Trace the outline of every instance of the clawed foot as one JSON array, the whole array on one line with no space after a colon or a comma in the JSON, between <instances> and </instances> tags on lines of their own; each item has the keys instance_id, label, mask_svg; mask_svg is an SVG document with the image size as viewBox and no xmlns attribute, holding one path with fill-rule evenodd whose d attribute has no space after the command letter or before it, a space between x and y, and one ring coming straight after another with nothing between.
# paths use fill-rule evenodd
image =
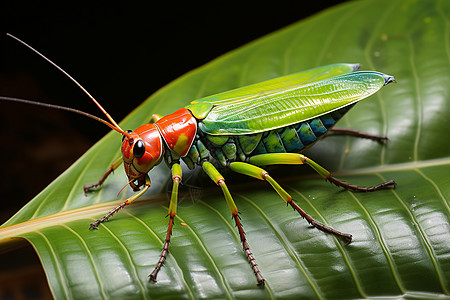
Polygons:
<instances>
[{"instance_id":1,"label":"clawed foot","mask_svg":"<svg viewBox=\"0 0 450 300\"><path fill-rule=\"evenodd\" d=\"M375 186L367 187L363 187L349 184L345 182L331 176L325 179L337 186L339 186L349 190L363 192L371 192L386 188L391 188L389 187L395 188L396 184L394 180L390 180L386 182L379 184Z\"/></svg>"},{"instance_id":2,"label":"clawed foot","mask_svg":"<svg viewBox=\"0 0 450 300\"><path fill-rule=\"evenodd\" d=\"M89 230L98 230L98 226L105 220L100 219L98 220L97 220L94 222L90 224Z\"/></svg>"},{"instance_id":3,"label":"clawed foot","mask_svg":"<svg viewBox=\"0 0 450 300\"><path fill-rule=\"evenodd\" d=\"M83 186L84 195L87 196L87 193L94 188L98 187L100 185L97 183L93 183L95 184L88 184Z\"/></svg>"}]
</instances>

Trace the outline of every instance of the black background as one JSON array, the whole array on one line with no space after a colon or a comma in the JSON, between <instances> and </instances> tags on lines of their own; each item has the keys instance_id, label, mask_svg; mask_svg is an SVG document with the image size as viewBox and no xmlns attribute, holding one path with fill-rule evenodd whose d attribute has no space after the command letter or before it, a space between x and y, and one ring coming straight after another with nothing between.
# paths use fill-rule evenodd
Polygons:
<instances>
[{"instance_id":1,"label":"black background","mask_svg":"<svg viewBox=\"0 0 450 300\"><path fill-rule=\"evenodd\" d=\"M211 2L207 5L171 2L155 4L151 0L144 4L134 4L130 2L119 4L80 3L66 4L25 3L17 1L13 3L2 3L0 13L1 30L0 43L0 95L18 97L73 107L101 116L100 112L94 105L69 79L25 47L5 36L6 32L16 35L43 53L77 79L108 111L118 122L142 101L161 87L185 73L229 51L343 1L317 1L310 3L302 1L254 2ZM2 158L0 187L3 210L0 216L0 224L14 213L61 173L94 143L109 131L107 127L89 119L69 113L0 101L1 153Z\"/></svg>"}]
</instances>

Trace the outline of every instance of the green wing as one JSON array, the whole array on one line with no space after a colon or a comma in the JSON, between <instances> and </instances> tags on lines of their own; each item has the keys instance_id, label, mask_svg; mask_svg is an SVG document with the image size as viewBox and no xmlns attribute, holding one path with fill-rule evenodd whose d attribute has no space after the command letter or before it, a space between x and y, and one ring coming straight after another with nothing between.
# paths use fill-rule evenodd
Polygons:
<instances>
[{"instance_id":1,"label":"green wing","mask_svg":"<svg viewBox=\"0 0 450 300\"><path fill-rule=\"evenodd\" d=\"M361 66L358 64L344 64L342 63L323 66L295 73L247 86L216 94L192 101L190 105L186 106L194 115L198 119L204 119L213 107L214 106L225 104L231 101L238 102L241 100L251 97L254 99L259 97L262 94L272 91L291 87L297 85L306 84L318 81L335 76L344 74L355 71Z\"/></svg>"},{"instance_id":2,"label":"green wing","mask_svg":"<svg viewBox=\"0 0 450 300\"><path fill-rule=\"evenodd\" d=\"M375 72L359 72L347 73L354 71L358 65L350 64L335 64L277 78L260 83L195 100L187 108L191 110L196 117L200 119L199 127L203 132L214 135L249 134L272 130L307 120L330 112L363 99L374 93L387 83L394 79L390 76Z\"/></svg>"}]
</instances>

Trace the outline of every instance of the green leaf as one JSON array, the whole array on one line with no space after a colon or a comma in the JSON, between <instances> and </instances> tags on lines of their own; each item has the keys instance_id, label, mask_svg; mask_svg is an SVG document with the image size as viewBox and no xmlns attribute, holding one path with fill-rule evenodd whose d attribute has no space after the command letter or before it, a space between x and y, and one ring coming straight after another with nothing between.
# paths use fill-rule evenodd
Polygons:
<instances>
[{"instance_id":1,"label":"green leaf","mask_svg":"<svg viewBox=\"0 0 450 300\"><path fill-rule=\"evenodd\" d=\"M450 298L450 167L450 140L448 132L450 125L450 1L401 1L373 0L347 3L328 10L254 42L228 54L176 80L148 99L120 124L125 128L135 128L148 120L153 113L168 114L200 97L321 65L340 62L363 63L363 69L375 70L395 76L399 84L386 86L378 93L361 102L340 122L339 126L390 137L386 145L350 137L330 136L312 148L307 154L346 181L359 185L371 185L394 178L398 187L373 193L354 193L331 186L312 173L304 172L307 167L279 167L269 171L290 192L299 205L317 219L339 230L353 234L354 241L346 247L334 237L312 228L286 205L267 184L228 173L226 178L239 209L248 241L267 284L259 287L244 255L234 224L220 190L200 172L185 173L183 189L167 261L159 275L157 283L150 282L147 277L158 260L167 229L167 215L169 171L162 165L151 171L152 191L116 215L96 231L88 231L89 224L129 196L131 191L124 192L117 201L116 193L127 183L123 170L117 171L102 188L84 197L82 185L97 181L114 159L120 156L118 133L110 133L0 228L0 245L7 248L16 238L25 238L34 246L41 260L55 298L93 299L100 298L130 299L135 298L229 298L264 299L268 298L347 299L384 297L405 298Z\"/></svg>"}]
</instances>

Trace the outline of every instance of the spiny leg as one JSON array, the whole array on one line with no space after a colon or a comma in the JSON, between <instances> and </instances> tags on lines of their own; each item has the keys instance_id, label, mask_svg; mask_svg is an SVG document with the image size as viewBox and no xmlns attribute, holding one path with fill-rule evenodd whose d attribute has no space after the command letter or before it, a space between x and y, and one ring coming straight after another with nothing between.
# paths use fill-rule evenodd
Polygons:
<instances>
[{"instance_id":1,"label":"spiny leg","mask_svg":"<svg viewBox=\"0 0 450 300\"><path fill-rule=\"evenodd\" d=\"M365 192L370 192L389 187L394 187L396 183L392 180L373 186L369 187L363 187L349 184L333 177L332 177L330 172L312 160L301 154L291 153L269 153L267 154L262 154L253 156L249 158L249 163L255 165L261 166L265 165L282 164L306 164L313 168L317 173L325 179L338 186L348 189L356 191Z\"/></svg>"},{"instance_id":2,"label":"spiny leg","mask_svg":"<svg viewBox=\"0 0 450 300\"><path fill-rule=\"evenodd\" d=\"M178 190L182 177L182 171L181 166L177 163L172 164L172 176L173 184L168 214L169 218L169 223L165 241L162 252L161 253L160 258L156 266L153 271L149 276L152 281L157 282L156 278L167 257L170 240L172 234L172 230L177 208Z\"/></svg>"},{"instance_id":3,"label":"spiny leg","mask_svg":"<svg viewBox=\"0 0 450 300\"><path fill-rule=\"evenodd\" d=\"M223 177L216 169L212 164L208 162L203 162L202 167L205 172L222 190L229 208L237 226L241 242L245 253L255 275L257 279L257 285L264 285L264 279L260 272L255 259L251 251L248 243L246 239L244 231L238 214L239 214L238 210L226 185Z\"/></svg>"},{"instance_id":4,"label":"spiny leg","mask_svg":"<svg viewBox=\"0 0 450 300\"><path fill-rule=\"evenodd\" d=\"M352 239L352 235L338 231L317 221L309 215L295 203L290 195L268 174L268 172L256 166L247 163L239 162L232 162L230 165L231 170L249 176L253 177L258 179L267 181L275 190L287 204L288 204L304 218L308 221L307 222L316 228L323 231L334 235L344 240L345 244L349 244Z\"/></svg>"},{"instance_id":5,"label":"spiny leg","mask_svg":"<svg viewBox=\"0 0 450 300\"><path fill-rule=\"evenodd\" d=\"M102 223L106 221L110 218L121 209L135 200L145 193L151 185L150 179L148 175L145 175L145 183L143 188L132 196L127 199L122 203L112 210L107 214L101 218L90 224L90 228L88 229L98 229L98 226Z\"/></svg>"},{"instance_id":6,"label":"spiny leg","mask_svg":"<svg viewBox=\"0 0 450 300\"><path fill-rule=\"evenodd\" d=\"M83 189L85 194L90 190L103 184L103 183L111 173L117 169L122 163L123 161L122 157L120 157L114 161L109 168L98 182L91 184L84 185Z\"/></svg>"},{"instance_id":7,"label":"spiny leg","mask_svg":"<svg viewBox=\"0 0 450 300\"><path fill-rule=\"evenodd\" d=\"M330 128L328 132L332 132L333 134L342 135L348 135L356 137L369 139L380 142L381 143L385 143L388 139L386 136L374 135L366 133L351 129L337 128Z\"/></svg>"}]
</instances>

